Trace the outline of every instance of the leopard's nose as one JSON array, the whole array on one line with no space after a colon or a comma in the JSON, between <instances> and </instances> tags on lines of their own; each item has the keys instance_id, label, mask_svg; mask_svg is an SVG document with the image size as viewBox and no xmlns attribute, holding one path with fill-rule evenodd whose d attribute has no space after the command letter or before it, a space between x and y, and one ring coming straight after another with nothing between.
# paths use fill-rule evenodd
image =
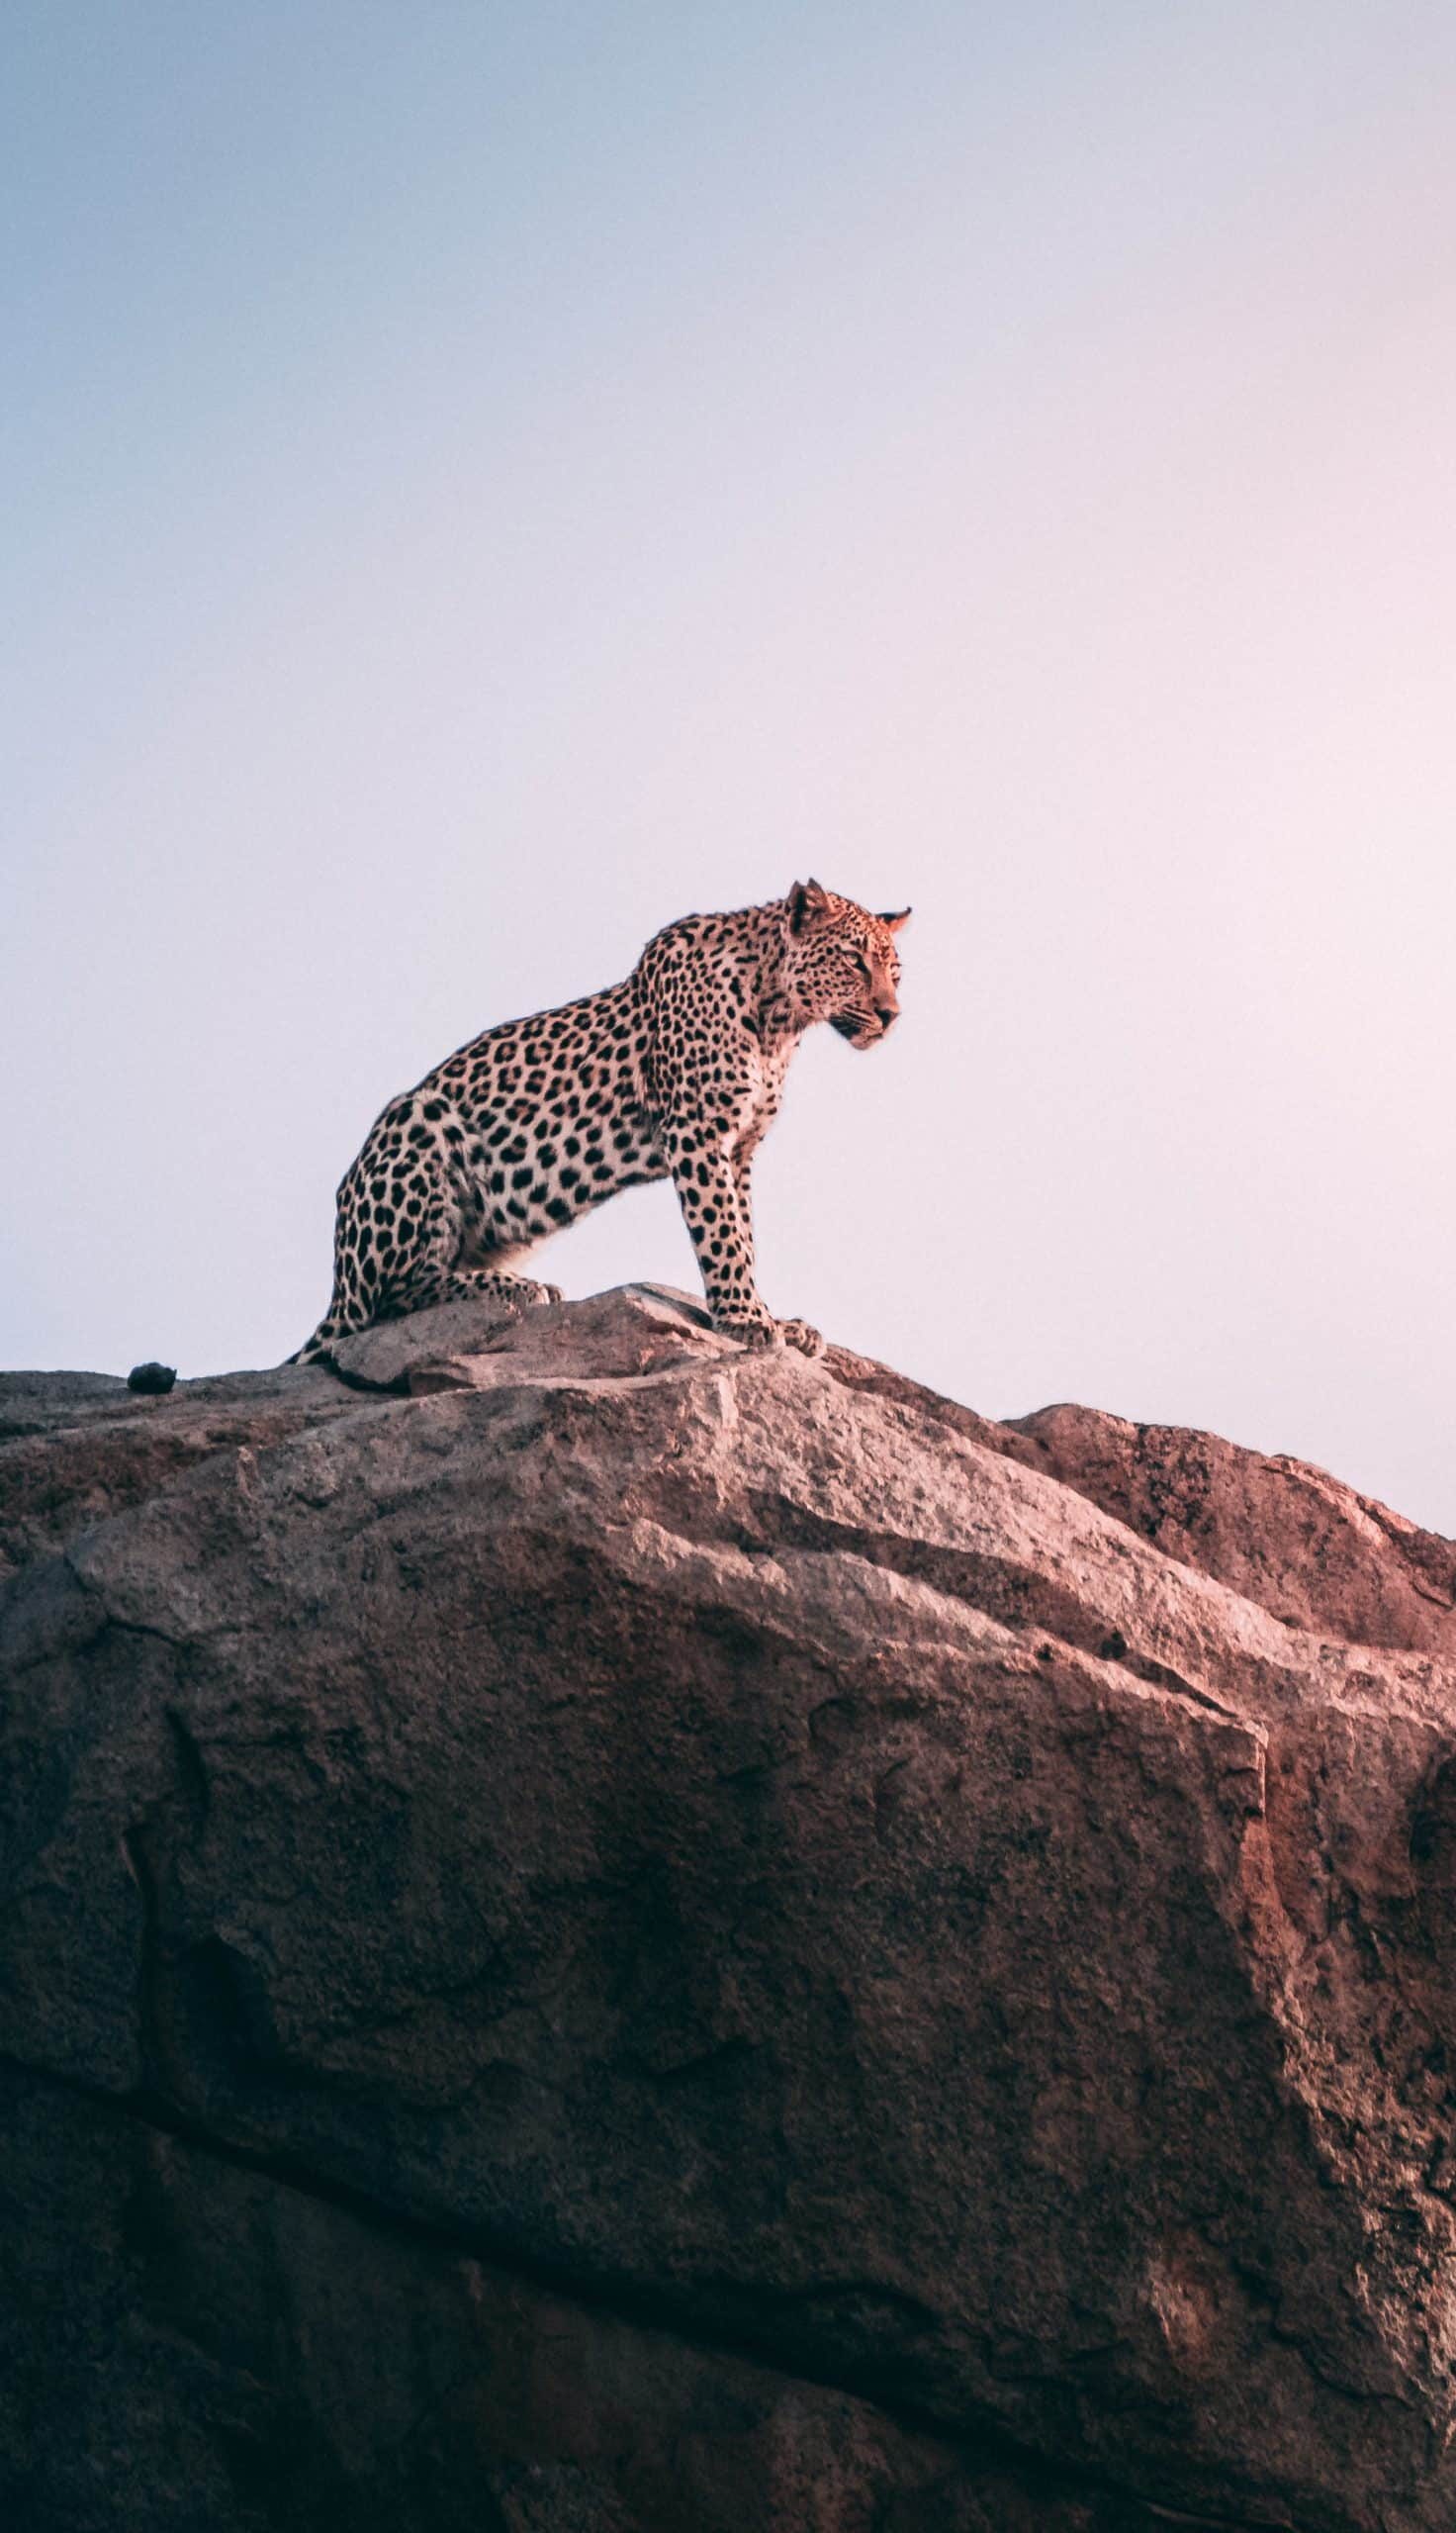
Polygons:
<instances>
[{"instance_id":1,"label":"leopard's nose","mask_svg":"<svg viewBox=\"0 0 1456 2533\"><path fill-rule=\"evenodd\" d=\"M876 1014L882 1030L886 1031L898 1015L899 1007L897 1003L880 1003L875 1006Z\"/></svg>"}]
</instances>

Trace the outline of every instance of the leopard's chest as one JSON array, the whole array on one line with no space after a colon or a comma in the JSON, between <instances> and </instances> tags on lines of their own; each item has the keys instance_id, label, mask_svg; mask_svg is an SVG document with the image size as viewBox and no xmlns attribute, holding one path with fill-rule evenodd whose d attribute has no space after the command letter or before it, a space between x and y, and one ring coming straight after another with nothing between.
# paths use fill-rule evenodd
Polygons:
<instances>
[{"instance_id":1,"label":"leopard's chest","mask_svg":"<svg viewBox=\"0 0 1456 2533\"><path fill-rule=\"evenodd\" d=\"M782 1101L787 1069L786 1062L774 1056L762 1056L753 1068L745 1102L740 1148L751 1151L758 1143L775 1118Z\"/></svg>"}]
</instances>

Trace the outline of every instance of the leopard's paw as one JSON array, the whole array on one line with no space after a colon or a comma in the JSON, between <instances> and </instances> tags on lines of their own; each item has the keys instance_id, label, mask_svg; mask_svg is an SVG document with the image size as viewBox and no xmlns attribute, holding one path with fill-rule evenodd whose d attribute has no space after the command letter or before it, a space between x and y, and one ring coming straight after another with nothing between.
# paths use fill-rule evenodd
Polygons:
<instances>
[{"instance_id":1,"label":"leopard's paw","mask_svg":"<svg viewBox=\"0 0 1456 2533\"><path fill-rule=\"evenodd\" d=\"M737 1319L715 1319L713 1324L716 1332L749 1350L770 1350L778 1343L778 1327L767 1314L762 1320Z\"/></svg>"},{"instance_id":2,"label":"leopard's paw","mask_svg":"<svg viewBox=\"0 0 1456 2533\"><path fill-rule=\"evenodd\" d=\"M561 1289L551 1284L513 1275L500 1278L499 1289L501 1298L521 1309L559 1304L563 1298Z\"/></svg>"},{"instance_id":3,"label":"leopard's paw","mask_svg":"<svg viewBox=\"0 0 1456 2533\"><path fill-rule=\"evenodd\" d=\"M811 1358L821 1357L825 1350L825 1341L820 1332L804 1321L794 1318L777 1322L777 1332L783 1343Z\"/></svg>"}]
</instances>

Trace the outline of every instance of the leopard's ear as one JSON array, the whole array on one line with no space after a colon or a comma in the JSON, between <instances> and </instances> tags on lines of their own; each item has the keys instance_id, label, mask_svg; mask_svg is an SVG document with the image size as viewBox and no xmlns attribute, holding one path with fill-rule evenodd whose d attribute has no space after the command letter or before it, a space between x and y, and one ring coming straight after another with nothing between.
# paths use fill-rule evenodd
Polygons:
<instances>
[{"instance_id":1,"label":"leopard's ear","mask_svg":"<svg viewBox=\"0 0 1456 2533\"><path fill-rule=\"evenodd\" d=\"M913 910L908 907L897 913L888 912L879 914L877 920L893 933L903 928L910 918Z\"/></svg>"},{"instance_id":2,"label":"leopard's ear","mask_svg":"<svg viewBox=\"0 0 1456 2533\"><path fill-rule=\"evenodd\" d=\"M805 883L795 883L788 893L787 902L790 934L798 934L813 916L825 910L828 904L827 893L816 880L811 879Z\"/></svg>"}]
</instances>

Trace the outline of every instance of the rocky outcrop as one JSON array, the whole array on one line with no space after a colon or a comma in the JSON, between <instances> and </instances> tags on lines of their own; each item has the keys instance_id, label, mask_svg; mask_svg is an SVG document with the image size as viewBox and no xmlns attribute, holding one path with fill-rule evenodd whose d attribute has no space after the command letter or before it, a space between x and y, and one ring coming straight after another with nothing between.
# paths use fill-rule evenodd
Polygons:
<instances>
[{"instance_id":1,"label":"rocky outcrop","mask_svg":"<svg viewBox=\"0 0 1456 2533\"><path fill-rule=\"evenodd\" d=\"M1456 2518L1452 2418L1456 1958L1456 1551L1301 1464L1068 1408L998 1426L853 1356L740 1353L679 1297L634 1289L501 1323L460 1304L349 1341L339 1364L186 1383L152 1398L91 1375L17 1375L0 1384L3 1713L0 1788L0 2502L41 2533L238 2533L320 2524L492 2533L1107 2533L1173 2520L1347 2533L1446 2533Z\"/></svg>"}]
</instances>

